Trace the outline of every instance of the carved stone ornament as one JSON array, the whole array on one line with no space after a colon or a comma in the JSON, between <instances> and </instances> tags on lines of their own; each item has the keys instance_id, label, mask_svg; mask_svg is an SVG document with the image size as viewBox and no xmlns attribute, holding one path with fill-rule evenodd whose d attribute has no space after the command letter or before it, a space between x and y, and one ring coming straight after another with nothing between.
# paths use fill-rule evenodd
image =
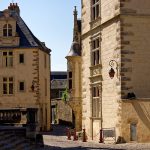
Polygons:
<instances>
[{"instance_id":1,"label":"carved stone ornament","mask_svg":"<svg viewBox=\"0 0 150 150\"><path fill-rule=\"evenodd\" d=\"M3 15L6 17L4 18L9 18L10 15L8 9L4 10Z\"/></svg>"}]
</instances>

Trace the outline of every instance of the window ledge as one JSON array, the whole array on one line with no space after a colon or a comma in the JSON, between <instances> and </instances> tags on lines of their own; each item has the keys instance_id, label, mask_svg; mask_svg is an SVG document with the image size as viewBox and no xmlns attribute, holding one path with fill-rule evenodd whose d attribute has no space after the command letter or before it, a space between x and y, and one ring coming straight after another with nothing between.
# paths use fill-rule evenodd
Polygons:
<instances>
[{"instance_id":1,"label":"window ledge","mask_svg":"<svg viewBox=\"0 0 150 150\"><path fill-rule=\"evenodd\" d=\"M91 120L101 120L101 118L99 117L90 117Z\"/></svg>"},{"instance_id":2,"label":"window ledge","mask_svg":"<svg viewBox=\"0 0 150 150\"><path fill-rule=\"evenodd\" d=\"M101 17L99 17L101 16L97 17L94 21L93 18L89 24L91 25L96 22L101 20Z\"/></svg>"},{"instance_id":3,"label":"window ledge","mask_svg":"<svg viewBox=\"0 0 150 150\"><path fill-rule=\"evenodd\" d=\"M102 64L96 64L98 65L93 65L88 68L92 69L99 67L102 67Z\"/></svg>"},{"instance_id":4,"label":"window ledge","mask_svg":"<svg viewBox=\"0 0 150 150\"><path fill-rule=\"evenodd\" d=\"M2 94L2 96L6 97L10 97L15 95L13 94Z\"/></svg>"},{"instance_id":5,"label":"window ledge","mask_svg":"<svg viewBox=\"0 0 150 150\"><path fill-rule=\"evenodd\" d=\"M96 75L90 76L89 79L97 77L101 77L102 75L103 74L98 74Z\"/></svg>"}]
</instances>

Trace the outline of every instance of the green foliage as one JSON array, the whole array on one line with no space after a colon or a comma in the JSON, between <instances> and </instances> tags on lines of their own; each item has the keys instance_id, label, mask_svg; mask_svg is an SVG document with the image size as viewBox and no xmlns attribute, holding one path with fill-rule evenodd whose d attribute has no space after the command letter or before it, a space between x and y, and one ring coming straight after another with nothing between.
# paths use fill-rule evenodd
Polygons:
<instances>
[{"instance_id":1,"label":"green foliage","mask_svg":"<svg viewBox=\"0 0 150 150\"><path fill-rule=\"evenodd\" d=\"M69 96L67 88L66 89L63 93L62 96L62 100L66 102L68 100Z\"/></svg>"}]
</instances>

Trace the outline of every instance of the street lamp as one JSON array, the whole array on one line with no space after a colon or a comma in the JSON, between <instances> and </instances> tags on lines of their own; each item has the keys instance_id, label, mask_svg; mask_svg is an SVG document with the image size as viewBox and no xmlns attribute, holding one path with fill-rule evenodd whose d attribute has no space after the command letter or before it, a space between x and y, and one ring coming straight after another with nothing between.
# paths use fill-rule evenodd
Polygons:
<instances>
[{"instance_id":1,"label":"street lamp","mask_svg":"<svg viewBox=\"0 0 150 150\"><path fill-rule=\"evenodd\" d=\"M117 76L118 79L118 64L115 60L111 60L109 63L109 64L111 67L111 69L109 71L109 76L112 80L114 78L115 72L114 67L113 69L114 65L115 62L116 66Z\"/></svg>"}]
</instances>

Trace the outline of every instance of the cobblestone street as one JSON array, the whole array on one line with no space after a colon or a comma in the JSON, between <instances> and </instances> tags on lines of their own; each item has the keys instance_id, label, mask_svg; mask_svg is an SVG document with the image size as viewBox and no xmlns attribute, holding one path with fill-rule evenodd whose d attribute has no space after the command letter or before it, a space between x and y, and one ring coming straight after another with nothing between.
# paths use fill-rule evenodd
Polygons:
<instances>
[{"instance_id":1,"label":"cobblestone street","mask_svg":"<svg viewBox=\"0 0 150 150\"><path fill-rule=\"evenodd\" d=\"M67 140L66 136L65 135L65 128L61 126L58 126L54 127L52 132L45 134L43 134L44 140L44 145L45 145L43 149L42 148L39 150L62 150L60 149L69 150L150 150L150 143L146 144L129 143L125 144L116 144L118 145L112 144L100 144L96 142L92 141L85 142L79 141Z\"/></svg>"}]
</instances>

